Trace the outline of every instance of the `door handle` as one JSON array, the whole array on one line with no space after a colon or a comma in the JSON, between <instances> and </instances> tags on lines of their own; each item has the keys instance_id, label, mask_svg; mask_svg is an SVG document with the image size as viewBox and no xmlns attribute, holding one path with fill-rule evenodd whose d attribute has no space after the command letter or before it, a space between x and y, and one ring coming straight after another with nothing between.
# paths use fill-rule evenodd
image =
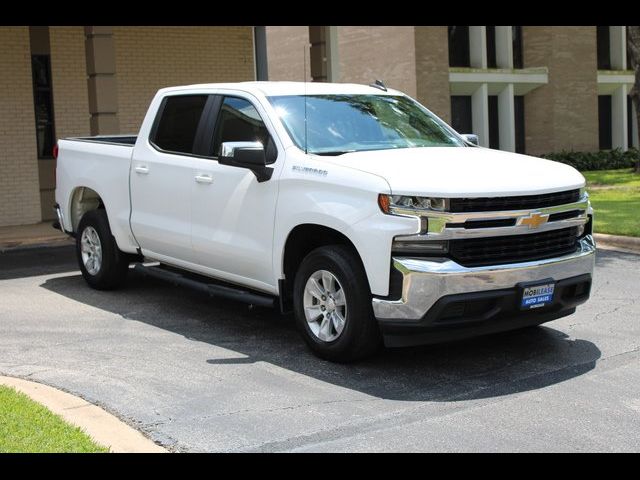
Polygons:
<instances>
[{"instance_id":1,"label":"door handle","mask_svg":"<svg viewBox=\"0 0 640 480\"><path fill-rule=\"evenodd\" d=\"M148 174L149 172L149 170L147 166L145 165L137 165L134 170L138 173L141 174Z\"/></svg>"},{"instance_id":2,"label":"door handle","mask_svg":"<svg viewBox=\"0 0 640 480\"><path fill-rule=\"evenodd\" d=\"M197 175L196 174L195 179L197 183L210 184L213 182L213 178L211 176L207 175Z\"/></svg>"}]
</instances>

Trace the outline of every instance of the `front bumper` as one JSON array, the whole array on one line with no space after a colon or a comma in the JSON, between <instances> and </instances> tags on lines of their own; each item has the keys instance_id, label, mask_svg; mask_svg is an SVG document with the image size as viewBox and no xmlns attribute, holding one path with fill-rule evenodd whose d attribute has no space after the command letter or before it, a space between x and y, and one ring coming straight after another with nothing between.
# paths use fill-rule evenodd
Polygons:
<instances>
[{"instance_id":1,"label":"front bumper","mask_svg":"<svg viewBox=\"0 0 640 480\"><path fill-rule=\"evenodd\" d=\"M473 325L468 331L471 335L482 324L487 331L497 331L552 320L573 312L577 304L587 300L595 261L595 244L592 235L587 235L580 240L578 250L570 255L546 260L503 265L467 268L447 258L435 258L431 259L398 257L393 257L393 266L402 276L402 291L400 299L373 298L373 313L378 320L388 346L397 343L386 338L401 332L414 333L428 329L434 332L433 338L439 338L434 331ZM516 311L518 284L550 278L556 281L559 289L551 306L528 312ZM457 319L453 316L451 321L443 322L434 312L444 309L443 304L456 303L462 304L475 301L474 314L463 315ZM562 288L572 288L580 283L589 285L578 287L587 291L569 301ZM496 330L496 325L488 326L489 320L506 319L513 318ZM407 343L428 343L417 339ZM482 313L482 305L487 308Z\"/></svg>"}]
</instances>

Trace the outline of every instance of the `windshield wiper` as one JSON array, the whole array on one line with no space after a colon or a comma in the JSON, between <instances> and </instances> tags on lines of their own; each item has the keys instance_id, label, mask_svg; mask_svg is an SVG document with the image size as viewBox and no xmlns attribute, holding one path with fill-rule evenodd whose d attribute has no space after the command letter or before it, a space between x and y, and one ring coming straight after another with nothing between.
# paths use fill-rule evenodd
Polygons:
<instances>
[{"instance_id":1,"label":"windshield wiper","mask_svg":"<svg viewBox=\"0 0 640 480\"><path fill-rule=\"evenodd\" d=\"M345 150L341 151L337 150L336 151L332 151L312 152L316 155L323 156L336 156L343 155L343 154L355 152L357 150Z\"/></svg>"}]
</instances>

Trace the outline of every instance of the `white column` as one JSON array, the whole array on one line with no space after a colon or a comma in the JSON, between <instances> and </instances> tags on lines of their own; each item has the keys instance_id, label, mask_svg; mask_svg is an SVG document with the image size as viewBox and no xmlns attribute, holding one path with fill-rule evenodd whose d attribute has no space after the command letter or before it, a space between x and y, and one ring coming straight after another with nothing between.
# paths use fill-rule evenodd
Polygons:
<instances>
[{"instance_id":1,"label":"white column","mask_svg":"<svg viewBox=\"0 0 640 480\"><path fill-rule=\"evenodd\" d=\"M327 26L326 43L327 67L327 82L339 82L339 63L338 40L338 26Z\"/></svg>"},{"instance_id":2,"label":"white column","mask_svg":"<svg viewBox=\"0 0 640 480\"><path fill-rule=\"evenodd\" d=\"M628 86L625 83L616 89L612 95L612 147L624 150L628 150L627 109L627 104Z\"/></svg>"},{"instance_id":3,"label":"white column","mask_svg":"<svg viewBox=\"0 0 640 480\"><path fill-rule=\"evenodd\" d=\"M627 67L626 62L626 26L609 26L610 48L611 70L626 70Z\"/></svg>"},{"instance_id":4,"label":"white column","mask_svg":"<svg viewBox=\"0 0 640 480\"><path fill-rule=\"evenodd\" d=\"M486 26L469 26L470 59L470 63L472 68L487 68L486 30Z\"/></svg>"},{"instance_id":5,"label":"white column","mask_svg":"<svg viewBox=\"0 0 640 480\"><path fill-rule=\"evenodd\" d=\"M515 113L514 90L514 84L509 84L498 95L499 136L499 146L500 150L515 152Z\"/></svg>"},{"instance_id":6,"label":"white column","mask_svg":"<svg viewBox=\"0 0 640 480\"><path fill-rule=\"evenodd\" d=\"M636 107L632 100L632 146L636 148L640 148L640 142L638 128L637 114Z\"/></svg>"},{"instance_id":7,"label":"white column","mask_svg":"<svg viewBox=\"0 0 640 480\"><path fill-rule=\"evenodd\" d=\"M513 39L512 26L495 26L496 59L497 67L505 69L513 69Z\"/></svg>"},{"instance_id":8,"label":"white column","mask_svg":"<svg viewBox=\"0 0 640 480\"><path fill-rule=\"evenodd\" d=\"M488 103L488 85L484 82L472 95L472 125L473 131L479 138L479 145L485 147L489 147L489 126Z\"/></svg>"}]
</instances>

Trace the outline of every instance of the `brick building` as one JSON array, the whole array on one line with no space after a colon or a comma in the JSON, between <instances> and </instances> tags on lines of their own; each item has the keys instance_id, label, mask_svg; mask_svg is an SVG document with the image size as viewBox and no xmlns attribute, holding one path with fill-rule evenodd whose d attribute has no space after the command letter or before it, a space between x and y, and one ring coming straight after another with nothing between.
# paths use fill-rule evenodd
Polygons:
<instances>
[{"instance_id":1,"label":"brick building","mask_svg":"<svg viewBox=\"0 0 640 480\"><path fill-rule=\"evenodd\" d=\"M174 85L211 82L256 80L255 31L253 27L52 27L0 27L0 59L5 67L0 75L0 226L30 224L53 218L55 167L52 151L55 139L73 136L99 134L136 133L152 97L159 88Z\"/></svg>"},{"instance_id":2,"label":"brick building","mask_svg":"<svg viewBox=\"0 0 640 480\"><path fill-rule=\"evenodd\" d=\"M418 27L64 27L46 27L0 27L0 58L5 66L0 75L0 226L36 223L53 217L55 163L51 152L57 138L96 134L136 133L152 97L160 87L183 84L264 79L371 83L376 77L416 98L463 133L478 133L483 146L537 154L565 149L592 150L638 145L635 123L627 97L634 79L626 64L625 27L517 27L506 26Z\"/></svg>"}]
</instances>

